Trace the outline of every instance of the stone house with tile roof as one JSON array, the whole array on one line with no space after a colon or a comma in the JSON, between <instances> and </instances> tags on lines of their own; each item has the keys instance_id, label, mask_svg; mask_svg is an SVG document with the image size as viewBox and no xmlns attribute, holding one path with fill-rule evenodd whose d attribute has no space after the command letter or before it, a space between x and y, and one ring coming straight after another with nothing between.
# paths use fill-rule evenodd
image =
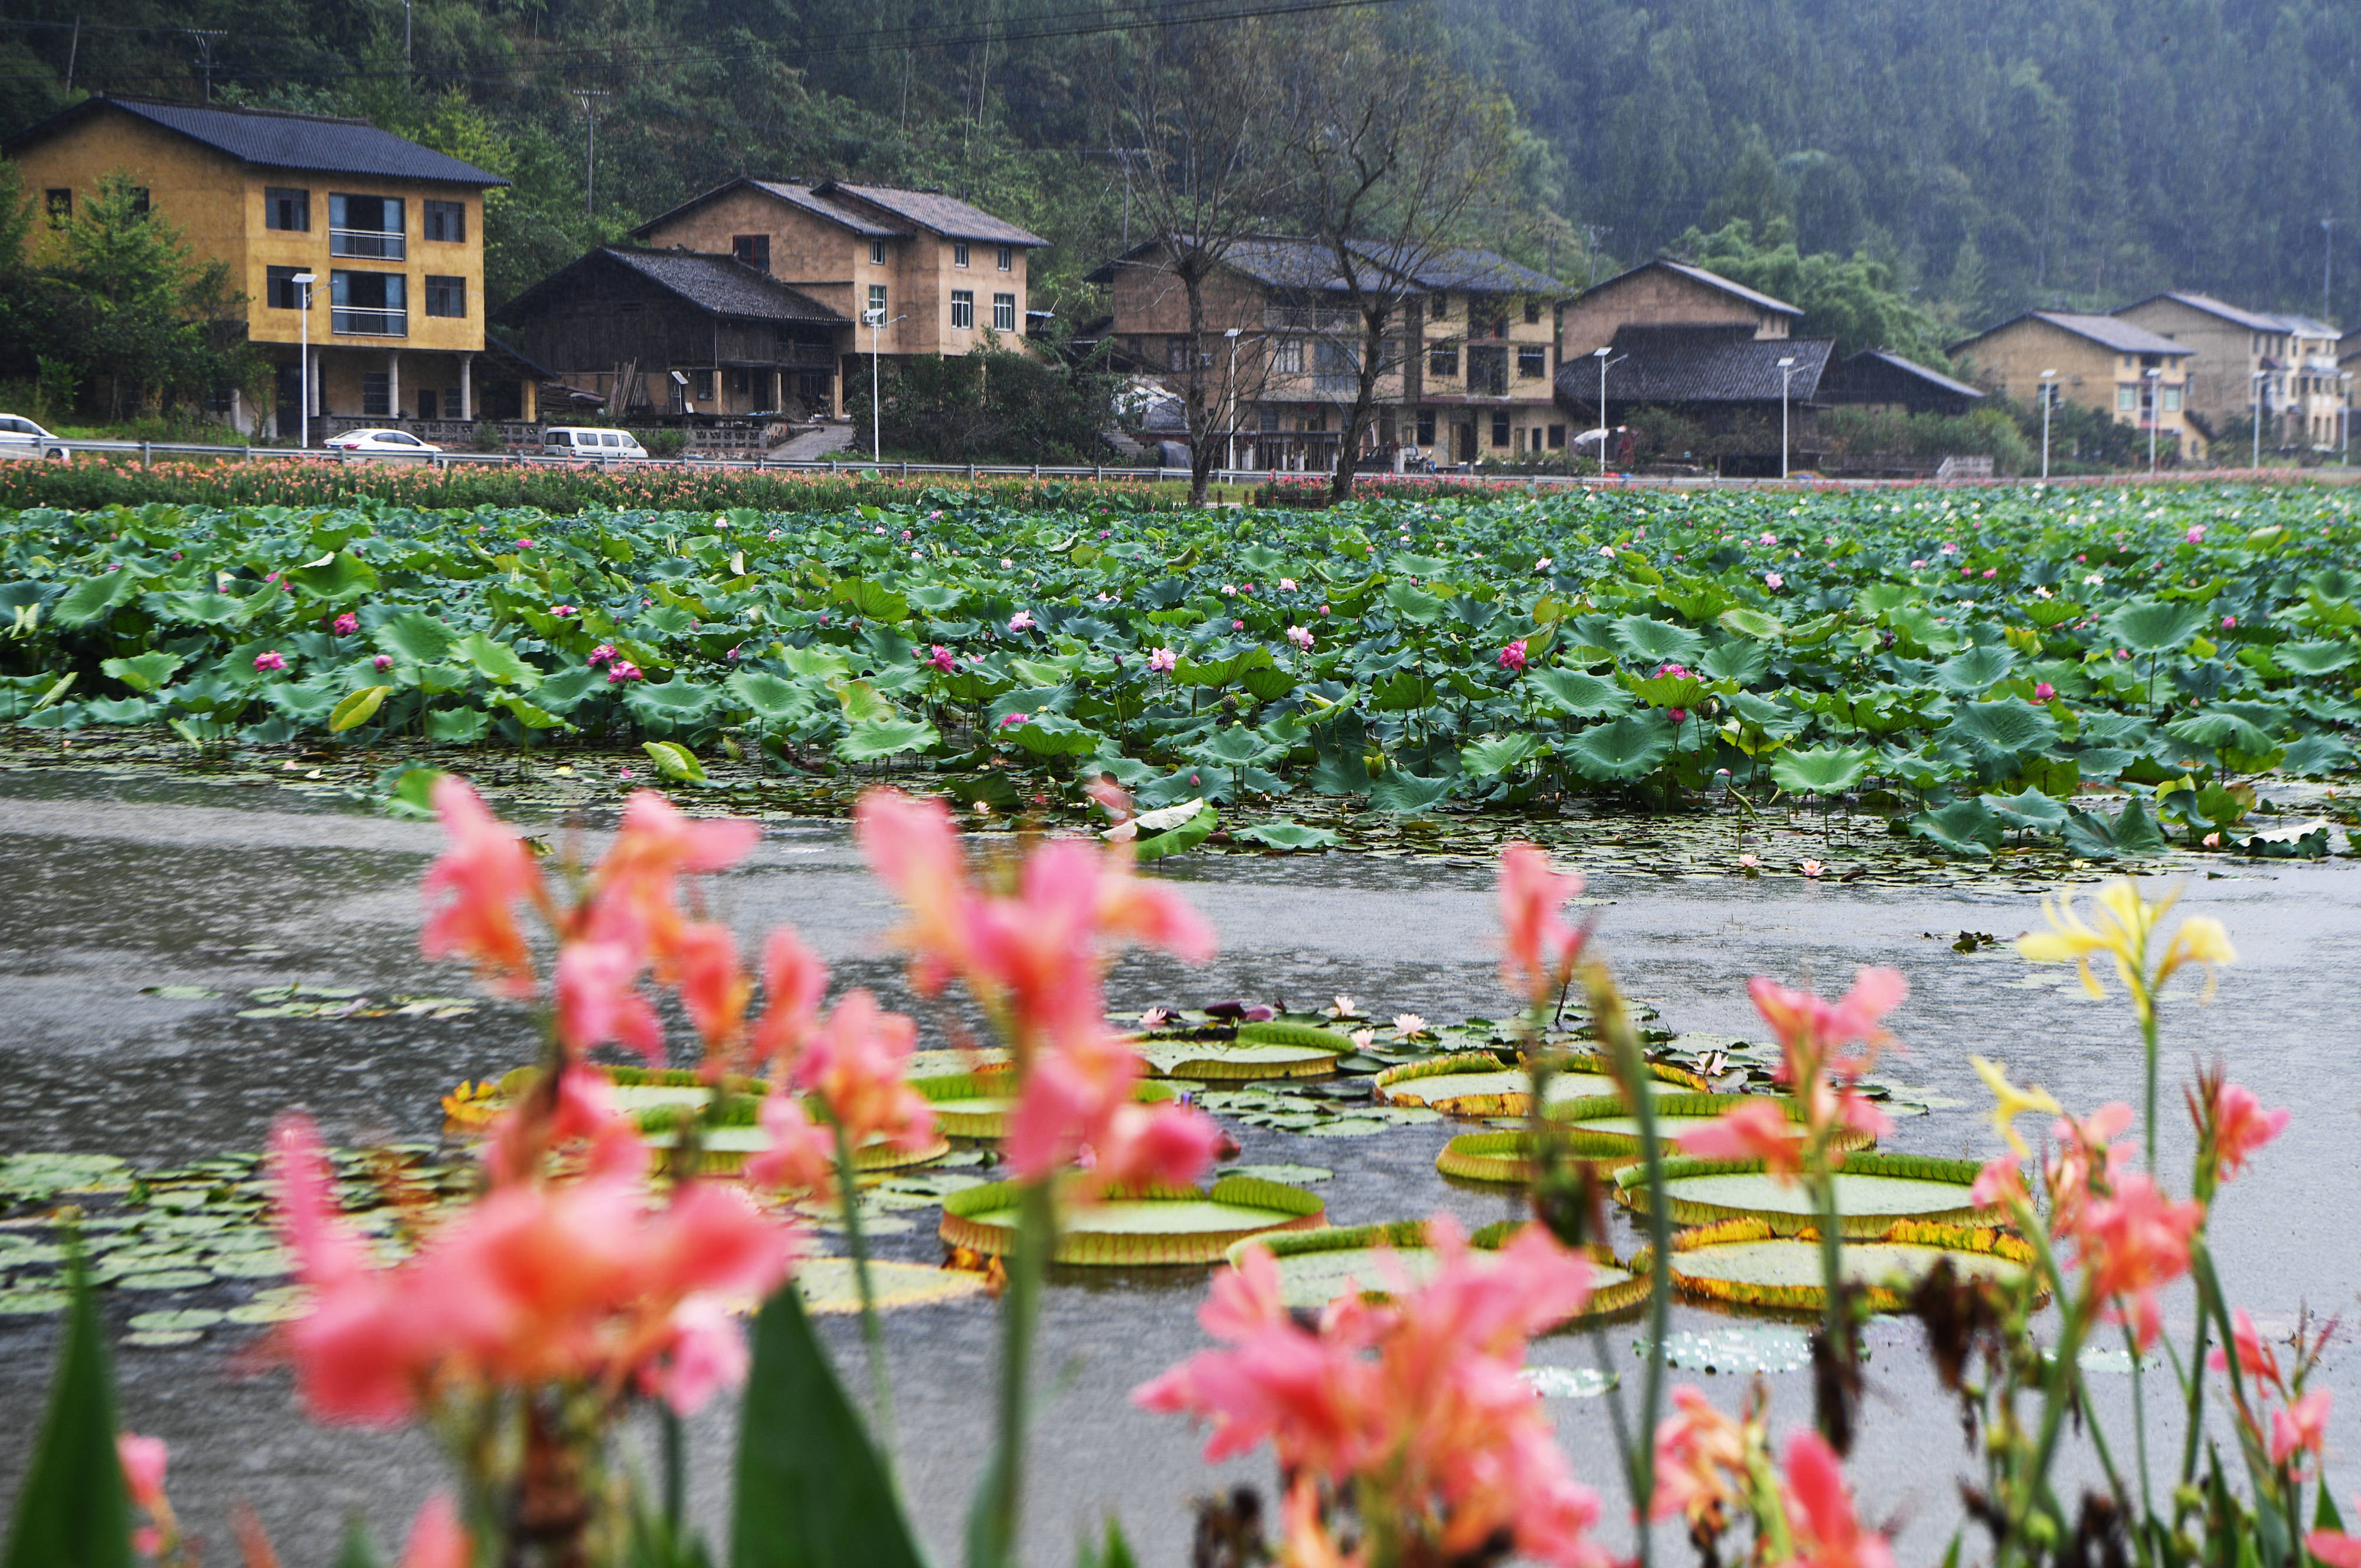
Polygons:
<instances>
[{"instance_id":1,"label":"stone house with tile roof","mask_svg":"<svg viewBox=\"0 0 2361 1568\"><path fill-rule=\"evenodd\" d=\"M1599 358L1589 356L1565 362L1555 381L1557 402L1589 428L1631 424L1645 409L1674 414L1696 430L1704 445L1693 455L1728 476L1775 476L1781 471L1783 427L1789 466L1811 466L1819 450L1814 417L1834 363L1834 339L1757 336L1755 323L1742 320L1714 323L1623 324L1606 346L1603 403Z\"/></svg>"},{"instance_id":2,"label":"stone house with tile roof","mask_svg":"<svg viewBox=\"0 0 2361 1568\"><path fill-rule=\"evenodd\" d=\"M2189 422L2184 406L2190 368L2197 350L2120 316L2034 310L1948 347L1979 386L2028 407L2039 407L2045 370L2055 371L2052 395L2061 403L2074 403L2099 411L2146 434L2153 429L2160 444L2191 460L2204 455L2204 433Z\"/></svg>"}]
</instances>

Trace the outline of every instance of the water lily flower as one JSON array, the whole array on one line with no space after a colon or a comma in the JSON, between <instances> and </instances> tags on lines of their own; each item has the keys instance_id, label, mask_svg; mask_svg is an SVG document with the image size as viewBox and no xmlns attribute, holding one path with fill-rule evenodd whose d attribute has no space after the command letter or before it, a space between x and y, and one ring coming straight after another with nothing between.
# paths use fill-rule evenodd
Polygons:
<instances>
[{"instance_id":1,"label":"water lily flower","mask_svg":"<svg viewBox=\"0 0 2361 1568\"><path fill-rule=\"evenodd\" d=\"M332 630L335 635L350 635L357 630L358 623L357 614L348 611L339 615L334 622Z\"/></svg>"},{"instance_id":2,"label":"water lily flower","mask_svg":"<svg viewBox=\"0 0 2361 1568\"><path fill-rule=\"evenodd\" d=\"M390 655L381 653L375 656L371 661L373 668L381 673L391 668L393 661Z\"/></svg>"},{"instance_id":3,"label":"water lily flower","mask_svg":"<svg viewBox=\"0 0 2361 1568\"><path fill-rule=\"evenodd\" d=\"M1816 879L1821 876L1826 869L1823 863L1814 859L1807 858L1801 862L1799 868L1803 875L1809 879Z\"/></svg>"},{"instance_id":4,"label":"water lily flower","mask_svg":"<svg viewBox=\"0 0 2361 1568\"><path fill-rule=\"evenodd\" d=\"M1365 1027L1352 1032L1348 1036L1354 1044L1356 1050L1366 1052L1374 1042L1376 1037L1374 1029Z\"/></svg>"},{"instance_id":5,"label":"water lily flower","mask_svg":"<svg viewBox=\"0 0 2361 1568\"><path fill-rule=\"evenodd\" d=\"M2034 692L2034 698L2037 703L2045 704L2052 700L2057 695L2055 685L2046 681L2036 682Z\"/></svg>"},{"instance_id":6,"label":"water lily flower","mask_svg":"<svg viewBox=\"0 0 2361 1568\"><path fill-rule=\"evenodd\" d=\"M1501 648L1497 656L1498 666L1512 673L1521 673L1528 667L1527 640L1521 638L1510 641Z\"/></svg>"},{"instance_id":7,"label":"water lily flower","mask_svg":"<svg viewBox=\"0 0 2361 1568\"><path fill-rule=\"evenodd\" d=\"M268 651L254 657L253 666L257 672L272 672L284 671L288 666L285 657L275 651Z\"/></svg>"},{"instance_id":8,"label":"water lily flower","mask_svg":"<svg viewBox=\"0 0 2361 1568\"><path fill-rule=\"evenodd\" d=\"M1020 633L1034 629L1037 623L1027 611L1018 610L1007 621L1007 630L1012 633Z\"/></svg>"},{"instance_id":9,"label":"water lily flower","mask_svg":"<svg viewBox=\"0 0 2361 1568\"><path fill-rule=\"evenodd\" d=\"M1783 588L1784 581L1783 574L1773 571L1764 574L1763 581L1768 588L1775 592Z\"/></svg>"},{"instance_id":10,"label":"water lily flower","mask_svg":"<svg viewBox=\"0 0 2361 1568\"><path fill-rule=\"evenodd\" d=\"M1288 641L1301 650L1307 652L1312 649L1313 642L1313 635L1306 627L1296 625L1287 629L1286 635Z\"/></svg>"},{"instance_id":11,"label":"water lily flower","mask_svg":"<svg viewBox=\"0 0 2361 1568\"><path fill-rule=\"evenodd\" d=\"M1405 1039L1414 1037L1427 1029L1427 1021L1421 1015L1411 1012L1393 1015L1392 1025L1400 1036Z\"/></svg>"},{"instance_id":12,"label":"water lily flower","mask_svg":"<svg viewBox=\"0 0 2361 1568\"><path fill-rule=\"evenodd\" d=\"M1340 1019L1356 1015L1356 1010L1354 998L1348 994L1339 993L1333 997L1331 1005L1328 1011L1330 1016Z\"/></svg>"},{"instance_id":13,"label":"water lily flower","mask_svg":"<svg viewBox=\"0 0 2361 1568\"><path fill-rule=\"evenodd\" d=\"M1736 863L1740 868L1752 870L1759 867L1760 863L1758 856L1753 851L1741 851L1737 858Z\"/></svg>"}]
</instances>

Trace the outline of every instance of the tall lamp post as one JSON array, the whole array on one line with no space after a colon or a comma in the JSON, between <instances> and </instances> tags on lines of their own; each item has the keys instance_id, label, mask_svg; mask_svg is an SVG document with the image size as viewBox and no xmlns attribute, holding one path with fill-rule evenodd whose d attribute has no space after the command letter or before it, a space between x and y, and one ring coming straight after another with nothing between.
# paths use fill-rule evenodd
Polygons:
<instances>
[{"instance_id":1,"label":"tall lamp post","mask_svg":"<svg viewBox=\"0 0 2361 1568\"><path fill-rule=\"evenodd\" d=\"M299 381L302 405L299 420L299 446L308 448L308 425L312 398L311 373L308 347L308 329L313 287L316 281L316 273L295 273L289 281L301 291L300 315Z\"/></svg>"},{"instance_id":2,"label":"tall lamp post","mask_svg":"<svg viewBox=\"0 0 2361 1568\"><path fill-rule=\"evenodd\" d=\"M2040 371L2040 393L2043 415L2042 427L2042 478L2046 483L2050 477L2051 420L2055 401L2057 369L2051 368Z\"/></svg>"},{"instance_id":3,"label":"tall lamp post","mask_svg":"<svg viewBox=\"0 0 2361 1568\"><path fill-rule=\"evenodd\" d=\"M1789 399L1792 371L1797 360L1791 356L1779 358L1776 363L1782 373L1782 458L1781 477L1784 481L1790 477L1790 449Z\"/></svg>"},{"instance_id":4,"label":"tall lamp post","mask_svg":"<svg viewBox=\"0 0 2361 1568\"><path fill-rule=\"evenodd\" d=\"M1598 456L1599 473L1602 479L1606 477L1609 437L1607 390L1608 371L1613 364L1620 363L1631 356L1612 356L1611 344L1593 350L1593 356L1598 362L1599 379L1598 412L1600 422Z\"/></svg>"},{"instance_id":5,"label":"tall lamp post","mask_svg":"<svg viewBox=\"0 0 2361 1568\"><path fill-rule=\"evenodd\" d=\"M2341 393L2339 411L2339 434L2340 466L2350 466L2350 426L2353 373L2344 371L2339 378Z\"/></svg>"},{"instance_id":6,"label":"tall lamp post","mask_svg":"<svg viewBox=\"0 0 2361 1568\"><path fill-rule=\"evenodd\" d=\"M2259 470L2260 393L2269 373L2262 369L2250 372L2251 444L2250 468Z\"/></svg>"},{"instance_id":7,"label":"tall lamp post","mask_svg":"<svg viewBox=\"0 0 2361 1568\"><path fill-rule=\"evenodd\" d=\"M882 463L882 452L880 404L879 338L883 325L889 324L883 308L871 307L863 310L862 319L872 329L873 462ZM894 316L893 323L906 318L906 312L904 316Z\"/></svg>"},{"instance_id":8,"label":"tall lamp post","mask_svg":"<svg viewBox=\"0 0 2361 1568\"><path fill-rule=\"evenodd\" d=\"M2161 417L2161 367L2150 367L2143 373L2148 384L2148 412L2150 472L2153 476L2158 470L2158 441Z\"/></svg>"},{"instance_id":9,"label":"tall lamp post","mask_svg":"<svg viewBox=\"0 0 2361 1568\"><path fill-rule=\"evenodd\" d=\"M1230 342L1230 358L1225 388L1227 410L1225 416L1225 469L1234 473L1236 469L1235 429L1236 420L1236 355L1242 329L1235 327L1224 330L1224 334Z\"/></svg>"}]
</instances>

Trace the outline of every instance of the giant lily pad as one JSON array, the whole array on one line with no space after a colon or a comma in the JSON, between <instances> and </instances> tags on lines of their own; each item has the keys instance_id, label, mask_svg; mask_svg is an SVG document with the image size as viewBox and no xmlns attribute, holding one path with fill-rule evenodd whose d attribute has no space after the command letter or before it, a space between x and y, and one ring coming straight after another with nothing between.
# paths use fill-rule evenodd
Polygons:
<instances>
[{"instance_id":1,"label":"giant lily pad","mask_svg":"<svg viewBox=\"0 0 2361 1568\"><path fill-rule=\"evenodd\" d=\"M1608 1139L1620 1139L1636 1151L1642 1132L1637 1117L1619 1095L1568 1102L1550 1107L1550 1117L1576 1130ZM1655 1135L1667 1150L1679 1136L1708 1127L1742 1102L1739 1096L1687 1093L1661 1095L1654 1100ZM1764 1097L1782 1109L1798 1140L1805 1136L1802 1105L1786 1096ZM1868 1147L1874 1140L1865 1133L1850 1130L1836 1135L1835 1146L1847 1151Z\"/></svg>"},{"instance_id":2,"label":"giant lily pad","mask_svg":"<svg viewBox=\"0 0 2361 1568\"><path fill-rule=\"evenodd\" d=\"M1436 1168L1442 1174L1465 1180L1493 1184L1525 1184L1533 1177L1533 1168L1529 1157L1531 1134L1520 1128L1464 1134L1451 1139L1436 1157ZM1642 1154L1631 1140L1577 1133L1566 1134L1568 1152L1576 1158L1609 1171L1640 1161Z\"/></svg>"},{"instance_id":3,"label":"giant lily pad","mask_svg":"<svg viewBox=\"0 0 2361 1568\"><path fill-rule=\"evenodd\" d=\"M1210 1190L1189 1187L1148 1187L1071 1208L1060 1215L1055 1262L1095 1266L1195 1265L1219 1260L1236 1242L1268 1232L1314 1229L1324 1223L1324 1202L1314 1193L1251 1178L1229 1177L1215 1183ZM1003 1181L952 1193L945 1199L940 1235L947 1244L986 1255L1002 1255L1015 1246L1022 1187Z\"/></svg>"},{"instance_id":4,"label":"giant lily pad","mask_svg":"<svg viewBox=\"0 0 2361 1568\"><path fill-rule=\"evenodd\" d=\"M1736 1219L1686 1232L1674 1239L1669 1267L1675 1286L1686 1295L1720 1303L1780 1310L1819 1311L1825 1304L1825 1282L1817 1237L1782 1235L1760 1219ZM1840 1252L1840 1277L1861 1288L1872 1310L1899 1311L1910 1288L1945 1261L1960 1277L2012 1284L2023 1280L2035 1257L2033 1248L2017 1237L1993 1229L1905 1221L1864 1239L1848 1240ZM1650 1260L1645 1251L1632 1264L1633 1272L1645 1272Z\"/></svg>"},{"instance_id":5,"label":"giant lily pad","mask_svg":"<svg viewBox=\"0 0 2361 1568\"><path fill-rule=\"evenodd\" d=\"M1005 1135L1008 1113L1015 1107L1016 1075L1005 1071L924 1078L913 1080L913 1086L931 1102L938 1130L950 1136L996 1140ZM1168 1102L1178 1098L1180 1091L1169 1082L1148 1079L1135 1085L1133 1099L1143 1102Z\"/></svg>"},{"instance_id":6,"label":"giant lily pad","mask_svg":"<svg viewBox=\"0 0 2361 1568\"><path fill-rule=\"evenodd\" d=\"M1405 1283L1414 1288L1433 1276L1439 1255L1428 1246L1423 1221L1404 1222L1269 1234L1243 1241L1227 1249L1227 1261L1235 1267L1248 1249L1260 1248L1271 1254L1279 1268L1282 1302L1290 1308L1319 1309L1348 1292L1380 1299ZM1606 1248L1590 1248L1591 1295L1581 1313L1568 1321L1587 1321L1624 1310L1648 1296L1648 1282L1621 1266ZM1473 1257L1480 1262L1489 1258L1518 1227L1505 1224L1487 1227L1472 1237Z\"/></svg>"},{"instance_id":7,"label":"giant lily pad","mask_svg":"<svg viewBox=\"0 0 2361 1568\"><path fill-rule=\"evenodd\" d=\"M986 1280L974 1271L873 1259L868 1265L875 1304L881 1311L970 1299L985 1293ZM862 1303L851 1261L840 1256L804 1259L796 1268L795 1280L808 1312L818 1315L859 1312Z\"/></svg>"},{"instance_id":8,"label":"giant lily pad","mask_svg":"<svg viewBox=\"0 0 2361 1568\"><path fill-rule=\"evenodd\" d=\"M2002 1222L2003 1212L1976 1206L1970 1194L1981 1168L1972 1162L1894 1154L1853 1154L1833 1176L1840 1227L1847 1237L1878 1236L1903 1221L1989 1225ZM1777 1234L1793 1234L1813 1226L1813 1199L1804 1184L1771 1177L1759 1161L1720 1162L1675 1158L1663 1167L1671 1218L1681 1224L1708 1224L1741 1218L1760 1220ZM1643 1213L1649 1206L1645 1171L1636 1167L1619 1172L1615 1195L1619 1202Z\"/></svg>"},{"instance_id":9,"label":"giant lily pad","mask_svg":"<svg viewBox=\"0 0 2361 1568\"><path fill-rule=\"evenodd\" d=\"M1501 1117L1531 1113L1530 1077L1522 1067L1505 1067L1492 1054L1477 1052L1433 1058L1389 1069L1375 1079L1375 1097L1383 1103L1422 1106L1462 1116ZM1576 1058L1550 1079L1547 1102L1554 1107L1569 1102L1618 1095L1620 1091L1603 1061L1594 1058ZM1701 1091L1707 1086L1697 1075L1663 1064L1652 1064L1653 1092L1660 1095Z\"/></svg>"}]
</instances>

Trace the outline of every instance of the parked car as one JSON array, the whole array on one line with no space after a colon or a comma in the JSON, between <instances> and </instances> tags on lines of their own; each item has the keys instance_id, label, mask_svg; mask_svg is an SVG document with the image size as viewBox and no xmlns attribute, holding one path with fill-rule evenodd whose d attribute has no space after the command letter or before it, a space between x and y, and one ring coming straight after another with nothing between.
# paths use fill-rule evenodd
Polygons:
<instances>
[{"instance_id":1,"label":"parked car","mask_svg":"<svg viewBox=\"0 0 2361 1568\"><path fill-rule=\"evenodd\" d=\"M438 452L440 448L403 431L389 429L363 429L346 432L326 440L323 444L327 448L345 452L423 455Z\"/></svg>"},{"instance_id":2,"label":"parked car","mask_svg":"<svg viewBox=\"0 0 2361 1568\"><path fill-rule=\"evenodd\" d=\"M0 414L0 458L38 458L63 461L69 456L68 449L61 440L32 420L11 414Z\"/></svg>"},{"instance_id":3,"label":"parked car","mask_svg":"<svg viewBox=\"0 0 2361 1568\"><path fill-rule=\"evenodd\" d=\"M651 455L629 431L587 427L552 427L545 431L543 449L545 455L593 460L647 458Z\"/></svg>"}]
</instances>

